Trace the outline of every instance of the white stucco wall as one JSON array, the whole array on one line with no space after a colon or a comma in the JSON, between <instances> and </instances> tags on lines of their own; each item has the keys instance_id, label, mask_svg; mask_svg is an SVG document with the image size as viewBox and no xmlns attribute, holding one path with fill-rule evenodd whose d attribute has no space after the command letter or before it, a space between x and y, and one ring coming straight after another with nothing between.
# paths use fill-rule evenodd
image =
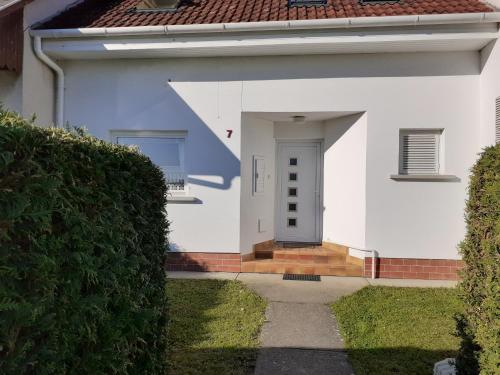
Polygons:
<instances>
[{"instance_id":1,"label":"white stucco wall","mask_svg":"<svg viewBox=\"0 0 500 375\"><path fill-rule=\"evenodd\" d=\"M273 122L257 118L244 114L242 118L241 138L241 219L240 234L241 238L240 249L243 254L249 253L253 250L253 245L274 239L275 177L275 164L276 152L273 134L274 126ZM265 165L264 193L253 194L252 190L253 184L253 156L263 157ZM261 227L259 231L259 220Z\"/></svg>"},{"instance_id":2,"label":"white stucco wall","mask_svg":"<svg viewBox=\"0 0 500 375\"><path fill-rule=\"evenodd\" d=\"M366 245L366 200L367 114L356 114L335 119L325 122L324 163L324 195L323 241L330 242L364 249Z\"/></svg>"},{"instance_id":3,"label":"white stucco wall","mask_svg":"<svg viewBox=\"0 0 500 375\"><path fill-rule=\"evenodd\" d=\"M248 249L249 239L240 241L240 209L242 202L240 191L240 156L250 150L240 147L246 134L241 128L241 112L290 112L339 111L366 112L366 217L365 246L377 249L383 257L457 258L456 245L464 234L463 212L468 172L479 149L479 54L474 52L441 53L235 58L105 61L66 61L64 65L67 75L66 98L66 119L75 125L85 125L95 135L109 140L109 129L188 130L187 162L192 194L201 201L197 204L170 204L168 209L172 227L171 238L178 248L190 251L235 252ZM399 128L445 128L445 173L458 175L460 182L395 182L388 176L398 171ZM226 129L234 130L232 138L227 138Z\"/></svg>"},{"instance_id":4,"label":"white stucco wall","mask_svg":"<svg viewBox=\"0 0 500 375\"><path fill-rule=\"evenodd\" d=\"M174 60L170 61L106 61L66 62L65 67L67 76L66 95L66 117L72 126L86 126L91 133L103 139L110 140L110 130L133 129L187 131L186 152L186 166L189 177L189 193L199 200L195 203L169 203L168 208L169 218L172 222L170 238L173 249L178 250L218 252L239 252L240 208L241 90L241 83L228 81L223 82L195 80L197 76L209 79L214 65ZM230 139L226 136L228 128L234 131Z\"/></svg>"},{"instance_id":5,"label":"white stucco wall","mask_svg":"<svg viewBox=\"0 0 500 375\"><path fill-rule=\"evenodd\" d=\"M0 103L7 109L12 110L17 112L21 112L22 108L22 80L21 76L15 73L7 71L0 70Z\"/></svg>"},{"instance_id":6,"label":"white stucco wall","mask_svg":"<svg viewBox=\"0 0 500 375\"><path fill-rule=\"evenodd\" d=\"M24 44L22 90L22 114L27 117L31 117L35 113L37 124L43 126L54 125L54 73L38 59L33 52L32 39L29 34L30 27L49 18L62 11L76 2L75 0L37 0L26 5L24 9Z\"/></svg>"},{"instance_id":7,"label":"white stucco wall","mask_svg":"<svg viewBox=\"0 0 500 375\"><path fill-rule=\"evenodd\" d=\"M482 70L480 80L480 106L481 110L480 133L480 142L482 147L493 145L495 142L495 100L500 97L500 42L496 41L491 43L481 51L481 62Z\"/></svg>"}]
</instances>

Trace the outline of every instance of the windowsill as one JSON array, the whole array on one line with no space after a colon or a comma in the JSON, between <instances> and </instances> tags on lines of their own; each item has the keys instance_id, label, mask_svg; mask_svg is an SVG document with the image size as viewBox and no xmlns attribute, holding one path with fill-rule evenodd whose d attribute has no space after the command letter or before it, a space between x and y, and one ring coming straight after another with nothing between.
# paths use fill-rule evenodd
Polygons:
<instances>
[{"instance_id":1,"label":"windowsill","mask_svg":"<svg viewBox=\"0 0 500 375\"><path fill-rule=\"evenodd\" d=\"M167 202L173 202L171 203L178 202L196 202L197 200L197 198L193 196L181 195L175 195L171 196L168 196L167 198Z\"/></svg>"},{"instance_id":2,"label":"windowsill","mask_svg":"<svg viewBox=\"0 0 500 375\"><path fill-rule=\"evenodd\" d=\"M390 179L398 181L416 181L427 182L425 181L432 182L460 182L460 178L454 175L404 175L399 174L395 175L390 175Z\"/></svg>"}]
</instances>

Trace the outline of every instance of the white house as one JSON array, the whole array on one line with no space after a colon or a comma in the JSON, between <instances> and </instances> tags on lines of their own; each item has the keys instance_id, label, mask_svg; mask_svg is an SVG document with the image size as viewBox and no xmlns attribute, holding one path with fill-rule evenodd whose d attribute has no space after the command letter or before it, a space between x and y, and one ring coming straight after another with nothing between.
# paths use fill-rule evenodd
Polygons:
<instances>
[{"instance_id":1,"label":"white house","mask_svg":"<svg viewBox=\"0 0 500 375\"><path fill-rule=\"evenodd\" d=\"M39 60L35 64L45 78L41 81L37 71L23 72L32 76L22 88L22 112L49 113L55 125L85 126L94 136L114 142L136 145L164 170L172 190L167 211L171 222L169 269L371 275L373 257L378 259L376 276L399 278L454 279L460 264L457 245L465 235L464 210L469 171L482 148L495 143L495 127L499 138L500 118L500 87L499 0L488 3L478 0L406 0L384 1L362 0L119 0L111 2L84 0L53 18L31 28L32 48ZM291 243L301 249L281 249ZM39 100L46 104L28 106ZM47 80L49 68L54 74Z\"/></svg>"}]
</instances>

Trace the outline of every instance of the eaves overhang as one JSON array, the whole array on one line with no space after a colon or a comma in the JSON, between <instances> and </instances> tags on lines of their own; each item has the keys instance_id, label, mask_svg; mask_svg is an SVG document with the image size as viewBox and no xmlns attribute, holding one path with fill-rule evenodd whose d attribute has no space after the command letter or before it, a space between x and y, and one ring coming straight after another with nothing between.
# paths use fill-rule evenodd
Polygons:
<instances>
[{"instance_id":1,"label":"eaves overhang","mask_svg":"<svg viewBox=\"0 0 500 375\"><path fill-rule=\"evenodd\" d=\"M448 51L480 50L491 41L498 38L498 25L500 21L500 12L484 13L408 16L370 17L304 21L293 21L167 26L31 30L31 35L42 39L44 52L53 57L63 59L138 58L236 56L357 53Z\"/></svg>"}]
</instances>

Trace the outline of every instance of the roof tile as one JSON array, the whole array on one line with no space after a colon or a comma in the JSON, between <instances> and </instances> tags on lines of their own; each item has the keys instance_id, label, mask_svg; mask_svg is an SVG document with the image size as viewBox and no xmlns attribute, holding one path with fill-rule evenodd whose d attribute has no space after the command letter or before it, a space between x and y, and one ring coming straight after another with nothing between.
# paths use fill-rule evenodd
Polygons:
<instances>
[{"instance_id":1,"label":"roof tile","mask_svg":"<svg viewBox=\"0 0 500 375\"><path fill-rule=\"evenodd\" d=\"M495 10L481 0L401 0L397 2L381 2L373 4L362 4L360 0L328 0L327 5L304 7L306 6L288 8L288 0L181 0L181 4L175 12L136 12L135 8L141 0L85 0L55 17L39 27L41 29L80 28L170 25L246 22L251 21L263 22L268 21L309 20L331 18L388 16L395 15L440 14L490 12Z\"/></svg>"}]
</instances>

